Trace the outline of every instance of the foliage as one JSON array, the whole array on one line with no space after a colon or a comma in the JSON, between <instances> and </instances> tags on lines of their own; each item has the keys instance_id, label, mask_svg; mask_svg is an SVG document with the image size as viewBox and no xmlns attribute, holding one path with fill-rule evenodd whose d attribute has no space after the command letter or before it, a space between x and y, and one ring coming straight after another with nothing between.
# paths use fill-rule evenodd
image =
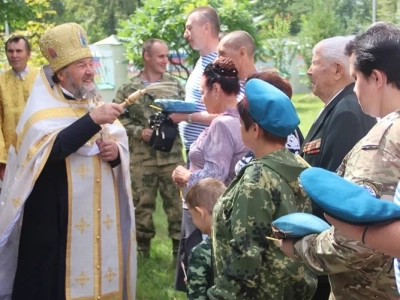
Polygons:
<instances>
[{"instance_id":1,"label":"foliage","mask_svg":"<svg viewBox=\"0 0 400 300\"><path fill-rule=\"evenodd\" d=\"M294 35L298 33L300 29L300 24L301 22L300 17L302 14L306 14L311 11L311 7L309 4L310 0L278 0L274 1L256 0L251 1L253 11L255 16L261 17L263 22L266 24L272 23L276 15L283 15L281 16L291 15L290 34Z\"/></svg>"},{"instance_id":2,"label":"foliage","mask_svg":"<svg viewBox=\"0 0 400 300\"><path fill-rule=\"evenodd\" d=\"M55 14L55 11L50 8L50 2L47 0L29 0L21 1L17 0L10 3L4 3L0 2L0 9L4 8L6 13L6 18L2 24L4 24L6 19L10 26L10 33L24 35L31 42L32 50L30 64L34 66L40 66L46 63L46 60L41 56L38 41L40 37L46 29L51 27L55 24L47 23L46 19ZM5 53L1 52L0 57L0 69L4 69L7 60L6 59ZM2 49L4 46L5 36L4 35L0 42ZM5 17L5 15L0 15L0 19Z\"/></svg>"},{"instance_id":3,"label":"foliage","mask_svg":"<svg viewBox=\"0 0 400 300\"><path fill-rule=\"evenodd\" d=\"M301 16L302 24L302 29L298 36L300 44L299 51L308 67L311 63L312 53L312 49L317 43L323 39L344 34L344 29L342 24L337 20L339 19L335 12L335 0L313 0L313 11L307 16L303 15Z\"/></svg>"},{"instance_id":4,"label":"foliage","mask_svg":"<svg viewBox=\"0 0 400 300\"><path fill-rule=\"evenodd\" d=\"M122 22L118 33L122 40L127 41L127 58L133 61L134 66L141 68L143 64L141 54L141 49L143 42L150 38L158 38L165 41L168 45L169 49L180 59L176 60L169 59L174 69L171 71L181 78L185 78L189 75L190 68L198 58L198 52L191 50L187 42L183 37L185 23L187 14L196 7L204 5L210 5L217 8L221 23L221 29L226 32L240 29L249 32L255 39L257 46L261 46L257 28L258 24L253 19L249 10L249 5L247 0L240 1L228 0L203 0L199 1L193 0L149 0L144 3L144 6L136 10L134 14L127 20Z\"/></svg>"},{"instance_id":5,"label":"foliage","mask_svg":"<svg viewBox=\"0 0 400 300\"><path fill-rule=\"evenodd\" d=\"M337 21L341 23L344 29L344 33L349 35L358 33L364 29L371 24L372 20L372 5L371 0L336 0L333 5L337 17Z\"/></svg>"},{"instance_id":6,"label":"foliage","mask_svg":"<svg viewBox=\"0 0 400 300\"><path fill-rule=\"evenodd\" d=\"M116 35L118 23L123 20L128 18L128 16L134 13L140 2L136 0L125 1L119 0L84 0L80 1L72 0L57 0L57 9L63 12L62 20L67 21L73 21L78 23L84 27L88 34L89 42L93 43L105 38L115 33Z\"/></svg>"},{"instance_id":7,"label":"foliage","mask_svg":"<svg viewBox=\"0 0 400 300\"><path fill-rule=\"evenodd\" d=\"M395 23L400 21L399 17L400 11L400 3L396 0L379 0L381 1L376 1L377 3L377 20L381 20L391 22L395 22Z\"/></svg>"},{"instance_id":8,"label":"foliage","mask_svg":"<svg viewBox=\"0 0 400 300\"><path fill-rule=\"evenodd\" d=\"M290 78L290 66L298 50L297 42L293 41L290 36L291 16L289 15L275 15L272 24L268 24L266 28L261 31L261 35L265 37L264 42L264 47L268 56L272 58L275 67L280 73L283 77Z\"/></svg>"},{"instance_id":9,"label":"foliage","mask_svg":"<svg viewBox=\"0 0 400 300\"><path fill-rule=\"evenodd\" d=\"M4 25L7 21L11 31L24 28L29 21L33 20L42 19L48 12L50 5L49 0L2 0L0 3L0 29L4 31Z\"/></svg>"}]
</instances>

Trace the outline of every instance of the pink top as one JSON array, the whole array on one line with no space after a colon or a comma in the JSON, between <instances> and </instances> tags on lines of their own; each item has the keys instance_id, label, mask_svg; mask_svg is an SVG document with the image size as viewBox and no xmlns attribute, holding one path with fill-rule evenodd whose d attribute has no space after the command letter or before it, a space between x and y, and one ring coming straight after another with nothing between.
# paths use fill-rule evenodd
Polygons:
<instances>
[{"instance_id":1,"label":"pink top","mask_svg":"<svg viewBox=\"0 0 400 300\"><path fill-rule=\"evenodd\" d=\"M204 178L210 177L218 179L228 185L235 176L235 165L248 150L244 145L241 138L240 129L239 113L236 108L229 108L213 120L209 127L204 130L199 136L195 142L191 145L189 154L191 175L185 189L189 188L195 183Z\"/></svg>"}]
</instances>

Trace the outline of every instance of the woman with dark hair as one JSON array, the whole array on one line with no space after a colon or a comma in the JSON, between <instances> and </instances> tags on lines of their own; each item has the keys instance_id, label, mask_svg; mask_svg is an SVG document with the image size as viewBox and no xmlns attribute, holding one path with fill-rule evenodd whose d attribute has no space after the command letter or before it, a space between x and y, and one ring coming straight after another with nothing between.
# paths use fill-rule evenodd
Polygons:
<instances>
[{"instance_id":1,"label":"woman with dark hair","mask_svg":"<svg viewBox=\"0 0 400 300\"><path fill-rule=\"evenodd\" d=\"M235 166L241 157L246 154L248 150L244 145L240 137L240 123L236 97L240 90L238 72L232 60L224 57L220 57L206 67L200 83L200 90L202 94L202 101L205 105L207 112L211 114L220 114L212 122L208 128L203 131L192 145L189 152L190 166L189 170L182 166L178 166L173 172L172 176L174 181L178 186L183 187L185 192L194 184L204 178L210 177L218 179L228 185L235 176ZM183 212L181 238L180 249L178 258L177 271L176 288L180 290L185 290L184 277L181 268L181 262L183 261L186 267L187 261L188 251L202 240L201 233L194 226L186 205L183 199Z\"/></svg>"},{"instance_id":2,"label":"woman with dark hair","mask_svg":"<svg viewBox=\"0 0 400 300\"><path fill-rule=\"evenodd\" d=\"M250 79L245 85L245 98L237 105L240 116L242 141L254 154L255 158L248 164L243 167L222 196L218 199L213 212L212 240L215 283L208 291L208 299L271 299L278 300L311 299L316 289L316 276L300 262L295 261L285 256L278 246L268 240L265 236L272 236L271 223L276 219L289 213L300 212L311 213L311 200L300 191L298 176L307 166L285 147L287 136L297 128L299 119L292 103L284 93L270 84L258 79Z\"/></svg>"},{"instance_id":3,"label":"woman with dark hair","mask_svg":"<svg viewBox=\"0 0 400 300\"><path fill-rule=\"evenodd\" d=\"M248 76L247 81L253 78L257 78L262 80L272 85L280 90L284 93L291 99L292 95L292 88L288 80L280 76L277 72L272 72L269 71L265 72L256 72L252 73ZM298 126L292 133L287 136L285 147L295 154L298 154L304 139L303 134ZM242 167L251 161L254 157L254 153L250 151L237 163L235 170L237 174Z\"/></svg>"}]
</instances>

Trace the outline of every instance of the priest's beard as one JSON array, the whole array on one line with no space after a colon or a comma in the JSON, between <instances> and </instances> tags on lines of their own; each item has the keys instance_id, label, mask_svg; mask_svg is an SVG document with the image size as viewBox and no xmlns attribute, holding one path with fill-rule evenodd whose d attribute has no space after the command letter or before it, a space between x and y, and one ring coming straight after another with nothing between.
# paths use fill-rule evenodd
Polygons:
<instances>
[{"instance_id":1,"label":"priest's beard","mask_svg":"<svg viewBox=\"0 0 400 300\"><path fill-rule=\"evenodd\" d=\"M98 96L98 90L95 84L94 83L90 86L87 86L83 85L75 87L74 88L73 94L76 99L87 99L94 98L97 94Z\"/></svg>"},{"instance_id":2,"label":"priest's beard","mask_svg":"<svg viewBox=\"0 0 400 300\"><path fill-rule=\"evenodd\" d=\"M94 82L90 83L91 84L81 82L79 83L74 82L71 78L67 72L66 81L66 83L75 99L79 100L86 99L94 98L97 94L98 96L98 91L97 87ZM90 79L90 77L84 77L83 76L82 81Z\"/></svg>"}]
</instances>

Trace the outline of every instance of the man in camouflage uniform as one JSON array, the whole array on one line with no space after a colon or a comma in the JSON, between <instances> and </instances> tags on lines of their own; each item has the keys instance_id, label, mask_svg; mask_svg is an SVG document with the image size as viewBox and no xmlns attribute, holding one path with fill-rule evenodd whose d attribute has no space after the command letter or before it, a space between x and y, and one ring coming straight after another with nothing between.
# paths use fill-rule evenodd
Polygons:
<instances>
[{"instance_id":1,"label":"man in camouflage uniform","mask_svg":"<svg viewBox=\"0 0 400 300\"><path fill-rule=\"evenodd\" d=\"M167 215L169 236L172 240L173 246L173 254L175 259L179 244L182 212L179 190L173 182L171 176L173 170L179 165L184 163L182 155L182 143L179 137L175 140L172 150L168 153L155 150L149 146L148 142L152 133L148 123L149 117L158 111L150 107L154 102L154 97L148 93L128 107L125 113L121 115L119 119L126 129L130 139L132 192L135 207L138 253L145 257L149 257L150 243L155 234L155 229L152 216L155 210L157 194L158 190L163 201L163 208ZM168 47L162 40L150 39L144 43L142 52L144 63L144 68L139 75L133 78L119 89L113 102L122 103L131 93L144 88L151 83L160 82L176 82L178 93L172 98L183 100L185 96L183 88L177 79L165 73L168 60Z\"/></svg>"},{"instance_id":2,"label":"man in camouflage uniform","mask_svg":"<svg viewBox=\"0 0 400 300\"><path fill-rule=\"evenodd\" d=\"M400 61L398 57L400 50L400 29L389 23L377 23L346 46L346 53L350 56L352 76L356 79L355 91L362 107L363 111L374 117L383 118L370 131L350 152L344 159L338 170L338 174L346 179L364 186L370 193L378 198L388 201L393 201L395 191L400 175L400 71ZM332 291L330 299L342 300L391 299L399 299L396 287L392 265L392 259L388 256L375 250L371 249L361 242L344 237L334 226L319 235L307 236L295 243L293 248L293 241L284 241L281 249L290 256L303 260L316 273L329 275Z\"/></svg>"}]
</instances>

